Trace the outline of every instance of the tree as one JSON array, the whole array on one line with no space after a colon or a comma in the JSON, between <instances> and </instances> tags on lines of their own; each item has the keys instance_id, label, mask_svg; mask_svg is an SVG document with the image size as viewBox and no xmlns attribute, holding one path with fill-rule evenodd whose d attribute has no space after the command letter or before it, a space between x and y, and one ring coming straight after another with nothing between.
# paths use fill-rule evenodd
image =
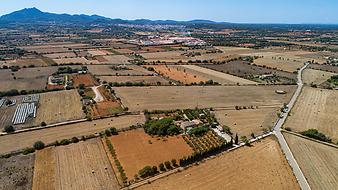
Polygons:
<instances>
[{"instance_id":1,"label":"tree","mask_svg":"<svg viewBox=\"0 0 338 190\"><path fill-rule=\"evenodd\" d=\"M140 170L139 171L138 173L140 177L145 178L151 176L153 176L155 173L152 167L151 166L147 166L142 169Z\"/></svg>"},{"instance_id":2,"label":"tree","mask_svg":"<svg viewBox=\"0 0 338 190\"><path fill-rule=\"evenodd\" d=\"M177 162L174 158L173 160L172 158L171 163L174 167L177 166Z\"/></svg>"},{"instance_id":3,"label":"tree","mask_svg":"<svg viewBox=\"0 0 338 190\"><path fill-rule=\"evenodd\" d=\"M233 143L238 144L239 141L237 133L236 132L235 141L235 142Z\"/></svg>"},{"instance_id":4,"label":"tree","mask_svg":"<svg viewBox=\"0 0 338 190\"><path fill-rule=\"evenodd\" d=\"M171 162L167 161L164 163L166 168L169 169L171 169L172 168L170 163Z\"/></svg>"},{"instance_id":5,"label":"tree","mask_svg":"<svg viewBox=\"0 0 338 190\"><path fill-rule=\"evenodd\" d=\"M152 169L154 173L154 174L158 173L158 169L157 166L153 166Z\"/></svg>"},{"instance_id":6,"label":"tree","mask_svg":"<svg viewBox=\"0 0 338 190\"><path fill-rule=\"evenodd\" d=\"M83 90L84 88L85 90L85 86L82 82L81 84L79 84L78 88Z\"/></svg>"},{"instance_id":7,"label":"tree","mask_svg":"<svg viewBox=\"0 0 338 190\"><path fill-rule=\"evenodd\" d=\"M245 143L245 145L250 145L250 141L248 140L246 136L242 136L240 137L241 141Z\"/></svg>"},{"instance_id":8,"label":"tree","mask_svg":"<svg viewBox=\"0 0 338 190\"><path fill-rule=\"evenodd\" d=\"M4 131L4 132L9 133L11 133L15 131L15 128L11 125L7 125L9 126L5 126Z\"/></svg>"},{"instance_id":9,"label":"tree","mask_svg":"<svg viewBox=\"0 0 338 190\"><path fill-rule=\"evenodd\" d=\"M110 130L111 134L113 135L117 135L118 133L117 129L115 127L111 127Z\"/></svg>"},{"instance_id":10,"label":"tree","mask_svg":"<svg viewBox=\"0 0 338 190\"><path fill-rule=\"evenodd\" d=\"M33 146L35 148L33 149L39 150L43 149L45 146L45 145L42 141L39 141L35 142Z\"/></svg>"},{"instance_id":11,"label":"tree","mask_svg":"<svg viewBox=\"0 0 338 190\"><path fill-rule=\"evenodd\" d=\"M225 125L222 126L222 127L225 133L230 134L228 135L232 135L232 133L230 127L229 127Z\"/></svg>"},{"instance_id":12,"label":"tree","mask_svg":"<svg viewBox=\"0 0 338 190\"><path fill-rule=\"evenodd\" d=\"M40 126L44 127L44 126L48 125L44 122L45 121L41 122Z\"/></svg>"},{"instance_id":13,"label":"tree","mask_svg":"<svg viewBox=\"0 0 338 190\"><path fill-rule=\"evenodd\" d=\"M254 138L256 138L254 133L251 133L251 137Z\"/></svg>"},{"instance_id":14,"label":"tree","mask_svg":"<svg viewBox=\"0 0 338 190\"><path fill-rule=\"evenodd\" d=\"M112 135L110 130L108 129L105 130L105 135L107 136L111 136Z\"/></svg>"},{"instance_id":15,"label":"tree","mask_svg":"<svg viewBox=\"0 0 338 190\"><path fill-rule=\"evenodd\" d=\"M73 142L71 143L78 143L79 141L80 140L76 137L72 137L71 141Z\"/></svg>"},{"instance_id":16,"label":"tree","mask_svg":"<svg viewBox=\"0 0 338 190\"><path fill-rule=\"evenodd\" d=\"M166 170L163 163L162 163L158 165L160 166L159 167L160 171L165 171Z\"/></svg>"}]
</instances>

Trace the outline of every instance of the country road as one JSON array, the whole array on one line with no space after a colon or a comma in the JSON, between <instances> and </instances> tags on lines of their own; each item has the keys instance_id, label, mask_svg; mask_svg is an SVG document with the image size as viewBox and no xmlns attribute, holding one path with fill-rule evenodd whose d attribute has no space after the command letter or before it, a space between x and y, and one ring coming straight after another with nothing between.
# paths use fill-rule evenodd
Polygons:
<instances>
[{"instance_id":1,"label":"country road","mask_svg":"<svg viewBox=\"0 0 338 190\"><path fill-rule=\"evenodd\" d=\"M305 68L309 65L309 63L305 63L305 65L298 71L297 80L298 80L297 84L298 86L296 90L289 103L290 104L287 104L288 108L281 118L278 121L275 126L273 131L276 136L288 162L293 170L294 175L295 175L300 186L302 190L309 190L311 189L303 173L300 168L291 151L285 139L280 130L287 118L290 111L294 105L302 90L303 85L302 78L302 73Z\"/></svg>"},{"instance_id":2,"label":"country road","mask_svg":"<svg viewBox=\"0 0 338 190\"><path fill-rule=\"evenodd\" d=\"M95 101L96 102L100 102L104 101L104 97L103 97L98 89L98 88L102 86L94 86L96 87L92 87L92 89L95 94L94 102Z\"/></svg>"}]
</instances>

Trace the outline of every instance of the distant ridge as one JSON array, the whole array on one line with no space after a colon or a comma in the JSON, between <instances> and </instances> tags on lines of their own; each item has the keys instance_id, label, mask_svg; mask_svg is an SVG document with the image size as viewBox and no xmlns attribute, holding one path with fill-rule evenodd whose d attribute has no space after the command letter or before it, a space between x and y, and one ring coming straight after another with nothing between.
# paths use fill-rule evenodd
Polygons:
<instances>
[{"instance_id":1,"label":"distant ridge","mask_svg":"<svg viewBox=\"0 0 338 190\"><path fill-rule=\"evenodd\" d=\"M88 15L82 14L78 15L62 14L43 12L38 9L34 7L32 8L27 8L7 14L0 17L0 22L13 23L39 23L43 22L66 23L81 23L102 22L106 22L112 24L137 24L144 25L148 24L150 25L157 24L161 24L165 25L166 24L170 25L185 24L224 24L224 22L216 22L208 20L196 20L186 21L164 20L154 20L143 19L131 20L113 19L97 15Z\"/></svg>"}]
</instances>

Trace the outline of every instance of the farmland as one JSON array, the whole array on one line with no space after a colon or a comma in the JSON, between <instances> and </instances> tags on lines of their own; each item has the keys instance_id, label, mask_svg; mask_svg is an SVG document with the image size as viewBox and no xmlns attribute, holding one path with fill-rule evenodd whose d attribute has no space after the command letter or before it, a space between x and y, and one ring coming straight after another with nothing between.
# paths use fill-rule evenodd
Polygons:
<instances>
[{"instance_id":1,"label":"farmland","mask_svg":"<svg viewBox=\"0 0 338 190\"><path fill-rule=\"evenodd\" d=\"M323 83L329 79L330 77L335 75L334 73L317 70L311 69L306 69L304 72L303 77L304 83L308 84L308 85L312 84L319 85Z\"/></svg>"},{"instance_id":2,"label":"farmland","mask_svg":"<svg viewBox=\"0 0 338 190\"><path fill-rule=\"evenodd\" d=\"M40 104L37 113L37 117L33 120L33 125L40 125L41 122L46 122L47 124L51 124L61 122L73 120L80 119L84 118L85 116L82 110L82 106L80 97L76 90L70 90L68 91L64 91L50 92L41 94Z\"/></svg>"},{"instance_id":3,"label":"farmland","mask_svg":"<svg viewBox=\"0 0 338 190\"><path fill-rule=\"evenodd\" d=\"M200 76L194 75L190 73L185 72L184 68L174 67L163 65L153 65L155 66L150 66L147 68L153 68L155 71L156 72L161 75L172 80L177 81L183 84L187 84L198 83L207 81L207 78L202 77Z\"/></svg>"},{"instance_id":4,"label":"farmland","mask_svg":"<svg viewBox=\"0 0 338 190\"><path fill-rule=\"evenodd\" d=\"M317 129L321 132L327 135L335 141L338 140L338 132L337 128L338 124L338 121L336 117L338 113L337 107L338 105L338 92L336 91L305 87L302 92L294 107L291 111L291 115L288 119L285 125L295 131L299 132L307 130L312 128Z\"/></svg>"},{"instance_id":5,"label":"farmland","mask_svg":"<svg viewBox=\"0 0 338 190\"><path fill-rule=\"evenodd\" d=\"M245 78L247 79L256 80L259 82L268 83L278 84L283 83L294 83L296 79L296 75L292 73L276 70L269 68L257 66L251 64L247 62L239 61L234 61L223 64L216 64L212 65L208 64L202 66L204 67L221 72ZM263 76L264 75L273 75L277 76L277 78L273 78L270 80L262 80L264 81L259 80L259 76Z\"/></svg>"},{"instance_id":6,"label":"farmland","mask_svg":"<svg viewBox=\"0 0 338 190\"><path fill-rule=\"evenodd\" d=\"M78 74L76 75L72 75L71 78L72 82L73 80L73 85L74 87L78 87L80 84L84 84L85 87L88 87L97 85L97 81L94 79L92 75L88 74Z\"/></svg>"},{"instance_id":7,"label":"farmland","mask_svg":"<svg viewBox=\"0 0 338 190\"><path fill-rule=\"evenodd\" d=\"M159 84L162 85L169 85L169 81L166 80L160 76L99 76L101 77L97 77L102 81L111 82L124 83L129 82L134 83L138 83L143 82L144 84L155 85Z\"/></svg>"},{"instance_id":8,"label":"farmland","mask_svg":"<svg viewBox=\"0 0 338 190\"><path fill-rule=\"evenodd\" d=\"M138 189L211 189L282 189L300 189L290 167L284 157L279 147L278 142L268 137L260 142L254 143L252 147L246 147L227 153L220 155L213 159L205 161L197 166L193 166L179 173L174 174L137 188ZM255 175L250 174L255 173Z\"/></svg>"},{"instance_id":9,"label":"farmland","mask_svg":"<svg viewBox=\"0 0 338 190\"><path fill-rule=\"evenodd\" d=\"M280 106L272 106L274 105L266 107L260 107L253 109L247 109L237 110L233 109L229 110L223 109L225 110L216 110L215 115L218 121L223 125L230 127L233 134L237 133L239 137L244 136L250 137L252 132L256 135L263 134L264 130L268 130L272 128L277 118L277 112Z\"/></svg>"},{"instance_id":10,"label":"farmland","mask_svg":"<svg viewBox=\"0 0 338 190\"><path fill-rule=\"evenodd\" d=\"M84 142L80 142L76 144L72 144L67 146L62 146L51 149L49 148L38 152L35 164L35 171L33 185L33 190L46 189L113 189L111 190L118 189L118 185L114 173L104 150L103 145L99 139L92 139ZM52 170L43 169L46 166Z\"/></svg>"},{"instance_id":11,"label":"farmland","mask_svg":"<svg viewBox=\"0 0 338 190\"><path fill-rule=\"evenodd\" d=\"M287 86L282 86L204 86L193 86L185 87L187 86L149 87L128 87L114 88L117 96L121 98L123 104L128 107L130 111L143 111L144 109L155 110L167 110L178 109L193 108L197 107L202 108L209 108L211 107L216 108L233 107L237 105L245 106L277 105L281 106L288 101L295 89L295 86ZM275 93L276 90L283 90L288 93L284 95L280 95Z\"/></svg>"},{"instance_id":12,"label":"farmland","mask_svg":"<svg viewBox=\"0 0 338 190\"><path fill-rule=\"evenodd\" d=\"M139 66L135 65L125 65L118 67L119 66L105 65L88 65L88 70L94 75L100 76L119 75L125 76L128 75L138 75L136 76L143 75L153 75L154 73L147 70Z\"/></svg>"},{"instance_id":13,"label":"farmland","mask_svg":"<svg viewBox=\"0 0 338 190\"><path fill-rule=\"evenodd\" d=\"M137 174L139 170L147 166L157 166L161 163L175 159L177 160L185 156L192 155L193 151L185 142L181 136L165 137L162 138L158 137L152 137L147 134L142 129L132 130L134 131L120 132L117 136L112 136L110 139L115 149L117 156L123 167L126 172L128 179L133 179L135 174Z\"/></svg>"},{"instance_id":14,"label":"farmland","mask_svg":"<svg viewBox=\"0 0 338 190\"><path fill-rule=\"evenodd\" d=\"M67 64L98 64L98 61L96 60L89 60L84 57L76 57L74 58L61 58L53 59L53 61L60 65Z\"/></svg>"},{"instance_id":15,"label":"farmland","mask_svg":"<svg viewBox=\"0 0 338 190\"><path fill-rule=\"evenodd\" d=\"M238 77L220 72L205 68L194 65L183 65L177 67L182 67L186 72L209 79L210 80L212 80L221 84L256 84L258 83L248 80Z\"/></svg>"},{"instance_id":16,"label":"farmland","mask_svg":"<svg viewBox=\"0 0 338 190\"><path fill-rule=\"evenodd\" d=\"M110 64L129 64L129 62L127 61L131 60L131 59L123 55L109 55L105 56L101 56L107 61L103 61Z\"/></svg>"},{"instance_id":17,"label":"farmland","mask_svg":"<svg viewBox=\"0 0 338 190\"><path fill-rule=\"evenodd\" d=\"M118 129L127 127L131 125L135 125L144 123L145 119L143 115L129 115L113 118L109 118L92 121L83 122L71 124L64 125L52 128L48 128L39 130L20 133L4 136L0 136L0 142L1 146L0 149L0 153L6 153L11 151L18 150L23 148L32 146L37 140L41 140L46 143L51 143L57 140L68 139L74 137L79 137L84 135L88 135L103 131L104 130L111 127L114 127ZM17 141L18 138L21 141Z\"/></svg>"},{"instance_id":18,"label":"farmland","mask_svg":"<svg viewBox=\"0 0 338 190\"><path fill-rule=\"evenodd\" d=\"M55 72L56 72L57 68L55 67L41 67L37 68L23 68L16 72L12 72L9 70L0 70L0 91L7 91L12 89L23 90L29 90L44 89L46 86L48 76Z\"/></svg>"},{"instance_id":19,"label":"farmland","mask_svg":"<svg viewBox=\"0 0 338 190\"><path fill-rule=\"evenodd\" d=\"M288 133L283 133L299 165L308 181L311 188L318 190L334 190L338 185L338 166L337 162L338 158L338 152L337 148L332 147L319 143L296 136Z\"/></svg>"},{"instance_id":20,"label":"farmland","mask_svg":"<svg viewBox=\"0 0 338 190\"><path fill-rule=\"evenodd\" d=\"M34 164L34 155L30 155L22 156L24 155L20 155L18 156L7 158L0 158L0 189L7 190L13 189L18 190L22 190L31 189L32 185L33 174Z\"/></svg>"}]
</instances>

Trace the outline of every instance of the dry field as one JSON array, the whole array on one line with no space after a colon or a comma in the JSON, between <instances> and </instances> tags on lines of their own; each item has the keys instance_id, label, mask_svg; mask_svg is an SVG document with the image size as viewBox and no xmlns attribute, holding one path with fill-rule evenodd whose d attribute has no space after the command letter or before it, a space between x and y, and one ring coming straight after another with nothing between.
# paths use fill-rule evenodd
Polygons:
<instances>
[{"instance_id":1,"label":"dry field","mask_svg":"<svg viewBox=\"0 0 338 190\"><path fill-rule=\"evenodd\" d=\"M287 133L283 133L298 163L304 174L307 179L310 186L313 190L333 190L337 189L338 185L338 162L337 164L338 156L338 149L319 143L309 140Z\"/></svg>"},{"instance_id":2,"label":"dry field","mask_svg":"<svg viewBox=\"0 0 338 190\"><path fill-rule=\"evenodd\" d=\"M232 132L234 135L237 133L239 137L242 136L246 136L251 139L251 133L254 133L256 135L261 135L264 129L268 129L273 127L275 122L277 119L277 113L279 109L277 106L274 109L272 105L271 107L263 107L256 109L231 110L216 110L215 115L220 124L225 125L230 127Z\"/></svg>"},{"instance_id":3,"label":"dry field","mask_svg":"<svg viewBox=\"0 0 338 190\"><path fill-rule=\"evenodd\" d=\"M53 59L53 61L60 65L65 64L72 64L70 63L77 64L96 64L100 63L96 60L88 60L84 57L80 57L76 58L67 58Z\"/></svg>"},{"instance_id":4,"label":"dry field","mask_svg":"<svg viewBox=\"0 0 338 190\"><path fill-rule=\"evenodd\" d=\"M178 161L182 157L191 155L193 151L181 136L163 138L152 137L145 133L143 129L138 129L130 131L124 132L120 132L119 135L114 136L110 137L112 143L116 152L117 156L123 167L129 180L133 179L135 174L137 174L139 170L147 166L157 166L161 163L175 159Z\"/></svg>"},{"instance_id":5,"label":"dry field","mask_svg":"<svg viewBox=\"0 0 338 190\"><path fill-rule=\"evenodd\" d=\"M94 75L104 76L117 75L153 75L154 73L142 67L135 65L130 65L122 66L128 68L125 70L114 70L112 66L113 65L88 65L88 70Z\"/></svg>"},{"instance_id":6,"label":"dry field","mask_svg":"<svg viewBox=\"0 0 338 190\"><path fill-rule=\"evenodd\" d=\"M93 56L102 56L112 54L111 52L103 49L94 49L90 50L87 50L88 53Z\"/></svg>"},{"instance_id":7,"label":"dry field","mask_svg":"<svg viewBox=\"0 0 338 190\"><path fill-rule=\"evenodd\" d=\"M12 72L9 70L0 70L0 91L7 91L12 89L23 90L45 89L48 77L48 76L57 71L57 67L40 67L38 68L23 68L16 72ZM13 78L16 77L16 79Z\"/></svg>"},{"instance_id":8,"label":"dry field","mask_svg":"<svg viewBox=\"0 0 338 190\"><path fill-rule=\"evenodd\" d=\"M149 68L153 68L157 73L163 76L179 82L183 84L188 84L204 82L208 80L209 79L200 76L191 74L192 73L185 72L184 68L174 67L175 66L157 65L151 65L153 66L149 66Z\"/></svg>"},{"instance_id":9,"label":"dry field","mask_svg":"<svg viewBox=\"0 0 338 190\"><path fill-rule=\"evenodd\" d=\"M202 108L208 108L212 107L217 108L240 106L245 105L249 106L254 105L254 106L271 105L277 105L281 106L288 101L294 92L296 86L288 86L284 85L282 86L192 86L186 87L188 86L152 87L128 87L114 88L117 96L121 98L123 105L128 107L130 111L141 111L145 109L154 110L184 109L197 107ZM288 93L284 95L280 95L275 93L276 90L283 90Z\"/></svg>"},{"instance_id":10,"label":"dry field","mask_svg":"<svg viewBox=\"0 0 338 190\"><path fill-rule=\"evenodd\" d=\"M107 60L106 62L110 64L131 64L127 61L131 60L131 59L123 55L110 55L108 56L103 56L103 58Z\"/></svg>"},{"instance_id":11,"label":"dry field","mask_svg":"<svg viewBox=\"0 0 338 190\"><path fill-rule=\"evenodd\" d=\"M257 83L252 81L235 76L227 74L209 69L201 67L194 65L183 65L181 66L173 66L176 67L181 67L187 71L189 73L209 79L210 79L221 84L257 84Z\"/></svg>"},{"instance_id":12,"label":"dry field","mask_svg":"<svg viewBox=\"0 0 338 190\"><path fill-rule=\"evenodd\" d=\"M140 54L149 62L150 61L156 61L161 60L159 61L174 62L178 62L176 61L187 59L187 57L181 54L186 53L183 51L166 51L164 52L158 52L148 53L144 53Z\"/></svg>"},{"instance_id":13,"label":"dry field","mask_svg":"<svg viewBox=\"0 0 338 190\"><path fill-rule=\"evenodd\" d=\"M73 52L63 52L65 53L61 53L45 54L44 56L52 59L65 58L71 58L76 57L76 54Z\"/></svg>"},{"instance_id":14,"label":"dry field","mask_svg":"<svg viewBox=\"0 0 338 190\"><path fill-rule=\"evenodd\" d=\"M84 84L86 88L87 87L94 86L98 84L98 83L93 77L91 74L78 74L74 75L71 75L71 80L73 81L73 85L74 87L78 87L80 84Z\"/></svg>"},{"instance_id":15,"label":"dry field","mask_svg":"<svg viewBox=\"0 0 338 190\"><path fill-rule=\"evenodd\" d=\"M129 54L135 52L133 50L127 49L115 49L113 50L121 54Z\"/></svg>"},{"instance_id":16,"label":"dry field","mask_svg":"<svg viewBox=\"0 0 338 190\"><path fill-rule=\"evenodd\" d=\"M159 76L99 76L101 77L97 77L102 81L113 82L123 83L128 82L134 82L132 83L138 82L142 82L146 84L153 85L161 84L162 85L169 85L169 81L168 81L163 78Z\"/></svg>"},{"instance_id":17,"label":"dry field","mask_svg":"<svg viewBox=\"0 0 338 190\"><path fill-rule=\"evenodd\" d=\"M9 106L2 105L0 109L0 131L2 131L6 125L12 125L12 119L13 117L18 103L20 103L22 99L22 96L16 96L14 97L10 97L7 99L13 100L11 101L16 100L17 102L15 106Z\"/></svg>"},{"instance_id":18,"label":"dry field","mask_svg":"<svg viewBox=\"0 0 338 190\"><path fill-rule=\"evenodd\" d=\"M33 57L31 58L22 58L14 60L4 61L0 61L0 65L1 67L5 65L8 66L18 66L22 67L26 66L27 67L33 65L36 67L47 66L51 65L53 63L52 59L47 58L43 57L44 58L37 58Z\"/></svg>"},{"instance_id":19,"label":"dry field","mask_svg":"<svg viewBox=\"0 0 338 190\"><path fill-rule=\"evenodd\" d=\"M332 138L335 143L338 139L338 121L337 117L338 113L338 91L329 90L313 88L309 87L305 87L302 92L294 107L291 111L291 115L286 122L285 127L289 127L293 130L298 132L313 128L316 129Z\"/></svg>"},{"instance_id":20,"label":"dry field","mask_svg":"<svg viewBox=\"0 0 338 190\"><path fill-rule=\"evenodd\" d=\"M317 70L311 69L305 69L303 73L303 77L304 83L311 85L310 84L312 83L318 85L319 85L325 82L330 78L335 75L334 73Z\"/></svg>"},{"instance_id":21,"label":"dry field","mask_svg":"<svg viewBox=\"0 0 338 190\"><path fill-rule=\"evenodd\" d=\"M111 127L120 128L124 128L133 125L142 124L146 121L143 115L127 115L123 116L103 119L91 121L65 125L52 128L48 128L44 129L15 134L3 136L0 136L0 153L6 153L11 151L18 150L23 148L32 146L37 140L41 140L46 143L51 143L57 140L67 139L71 138L75 136L80 137L83 135L88 135L103 131L104 130ZM20 138L20 141L16 140Z\"/></svg>"},{"instance_id":22,"label":"dry field","mask_svg":"<svg viewBox=\"0 0 338 190\"><path fill-rule=\"evenodd\" d=\"M197 166L194 166L183 171L155 181L150 184L145 185L136 189L153 190L158 189L167 190L171 189L182 190L188 189L201 190L206 189L210 190L223 189L235 190L236 189L262 189L271 190L300 189L290 167L285 159L283 154L280 149L277 141L271 138L267 138L259 142L254 143L252 147L244 147L231 152L225 153L203 163Z\"/></svg>"},{"instance_id":23,"label":"dry field","mask_svg":"<svg viewBox=\"0 0 338 190\"><path fill-rule=\"evenodd\" d=\"M262 50L257 50L249 48L237 47L229 47L217 46L219 47L214 47L217 49L223 51L224 54L228 55L232 55L247 54L253 53L261 51Z\"/></svg>"},{"instance_id":24,"label":"dry field","mask_svg":"<svg viewBox=\"0 0 338 190\"><path fill-rule=\"evenodd\" d=\"M264 56L263 58L259 58L255 60L254 59L254 64L268 67L275 68L285 71L289 72L293 72L297 71L297 69L302 67L304 62L298 61L294 59L290 58L277 59L273 58L270 56ZM277 57L281 57L283 56L279 56Z\"/></svg>"},{"instance_id":25,"label":"dry field","mask_svg":"<svg viewBox=\"0 0 338 190\"><path fill-rule=\"evenodd\" d=\"M281 78L282 76L281 81L277 81L276 83L283 83L288 82L288 83L292 80L296 80L296 74L295 74L288 72L270 69L271 68L265 68L258 66L256 66L247 62L241 61L234 61L223 64L211 65L210 64L202 65L204 67L221 72L245 78L250 78L251 76L262 75L266 75L273 74Z\"/></svg>"},{"instance_id":26,"label":"dry field","mask_svg":"<svg viewBox=\"0 0 338 190\"><path fill-rule=\"evenodd\" d=\"M338 73L338 67L336 66L328 65L314 64L310 64L308 67L308 68L313 69L324 71L336 73Z\"/></svg>"},{"instance_id":27,"label":"dry field","mask_svg":"<svg viewBox=\"0 0 338 190\"><path fill-rule=\"evenodd\" d=\"M3 190L24 190L31 189L32 185L33 171L34 167L34 156L35 155L32 154L24 156L23 155L13 156L9 158L0 158L0 189Z\"/></svg>"},{"instance_id":28,"label":"dry field","mask_svg":"<svg viewBox=\"0 0 338 190\"><path fill-rule=\"evenodd\" d=\"M55 123L68 121L85 118L85 114L83 113L82 108L81 98L76 90L67 90L65 91L50 92L41 94L39 105L37 112L37 117L33 120L33 125L40 125L40 123L44 121L48 124L52 124Z\"/></svg>"},{"instance_id":29,"label":"dry field","mask_svg":"<svg viewBox=\"0 0 338 190\"><path fill-rule=\"evenodd\" d=\"M54 189L58 190L67 189L81 190L86 189L90 190L103 189L119 189L114 173L105 151L104 150L103 145L99 139L93 139L65 146L61 146L54 148L49 148L37 152L33 183L33 190L37 190Z\"/></svg>"}]
</instances>

